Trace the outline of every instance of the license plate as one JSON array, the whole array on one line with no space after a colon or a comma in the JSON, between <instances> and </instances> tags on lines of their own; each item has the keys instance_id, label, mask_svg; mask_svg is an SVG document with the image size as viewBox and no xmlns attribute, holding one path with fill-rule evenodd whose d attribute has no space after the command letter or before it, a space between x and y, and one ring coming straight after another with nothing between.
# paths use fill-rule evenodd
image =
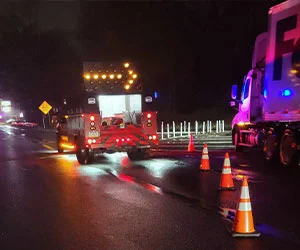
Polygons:
<instances>
[{"instance_id":1,"label":"license plate","mask_svg":"<svg viewBox=\"0 0 300 250\"><path fill-rule=\"evenodd\" d=\"M99 137L99 132L97 131L89 131L89 137Z\"/></svg>"}]
</instances>

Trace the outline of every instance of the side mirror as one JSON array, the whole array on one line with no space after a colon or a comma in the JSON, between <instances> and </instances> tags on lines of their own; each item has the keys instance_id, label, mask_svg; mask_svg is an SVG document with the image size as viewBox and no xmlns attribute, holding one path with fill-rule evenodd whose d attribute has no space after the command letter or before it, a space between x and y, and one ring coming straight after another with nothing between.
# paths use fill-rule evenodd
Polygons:
<instances>
[{"instance_id":1,"label":"side mirror","mask_svg":"<svg viewBox=\"0 0 300 250\"><path fill-rule=\"evenodd\" d=\"M232 100L236 100L237 98L238 89L237 85L232 85L231 94L231 96Z\"/></svg>"}]
</instances>

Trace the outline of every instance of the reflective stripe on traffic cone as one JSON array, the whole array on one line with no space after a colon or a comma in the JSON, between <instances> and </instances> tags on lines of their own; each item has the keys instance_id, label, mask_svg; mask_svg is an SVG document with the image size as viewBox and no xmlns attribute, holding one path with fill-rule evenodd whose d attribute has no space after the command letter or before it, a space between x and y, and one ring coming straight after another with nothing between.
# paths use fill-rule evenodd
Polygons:
<instances>
[{"instance_id":1,"label":"reflective stripe on traffic cone","mask_svg":"<svg viewBox=\"0 0 300 250\"><path fill-rule=\"evenodd\" d=\"M190 134L190 137L188 147L188 152L194 152L195 151L194 142L192 134Z\"/></svg>"},{"instance_id":2,"label":"reflective stripe on traffic cone","mask_svg":"<svg viewBox=\"0 0 300 250\"><path fill-rule=\"evenodd\" d=\"M240 197L232 229L232 236L235 237L256 237L260 236L260 233L259 233L255 230L254 225L252 213L251 206L249 191L247 179L248 178L244 177L243 180Z\"/></svg>"},{"instance_id":3,"label":"reflective stripe on traffic cone","mask_svg":"<svg viewBox=\"0 0 300 250\"><path fill-rule=\"evenodd\" d=\"M230 190L234 191L235 189L233 182L231 170L229 154L226 151L225 155L223 167L222 173L221 177L219 190Z\"/></svg>"},{"instance_id":4,"label":"reflective stripe on traffic cone","mask_svg":"<svg viewBox=\"0 0 300 250\"><path fill-rule=\"evenodd\" d=\"M205 142L202 154L201 162L200 166L200 170L203 171L208 171L210 170L210 166L208 152L207 144Z\"/></svg>"}]
</instances>

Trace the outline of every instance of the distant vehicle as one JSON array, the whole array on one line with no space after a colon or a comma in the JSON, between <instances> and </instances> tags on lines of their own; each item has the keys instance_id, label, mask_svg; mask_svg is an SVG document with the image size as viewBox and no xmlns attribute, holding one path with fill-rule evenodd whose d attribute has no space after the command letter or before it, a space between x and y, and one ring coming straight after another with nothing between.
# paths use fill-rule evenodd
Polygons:
<instances>
[{"instance_id":1,"label":"distant vehicle","mask_svg":"<svg viewBox=\"0 0 300 250\"><path fill-rule=\"evenodd\" d=\"M245 75L241 96L241 100L237 100L237 86L233 85L231 96L233 100L230 105L236 107L238 112L233 119L232 124L232 139L237 151L241 150L246 147L261 147L265 154L266 160L280 159L281 164L286 166L291 165L300 165L300 87L300 4L299 0L289 0L270 8L269 13L269 23L268 32L261 34L256 38L252 61L252 68L246 76Z\"/></svg>"},{"instance_id":2,"label":"distant vehicle","mask_svg":"<svg viewBox=\"0 0 300 250\"><path fill-rule=\"evenodd\" d=\"M24 126L25 122L26 121L20 120L15 120L10 123L12 127L13 126L18 127Z\"/></svg>"},{"instance_id":3,"label":"distant vehicle","mask_svg":"<svg viewBox=\"0 0 300 250\"><path fill-rule=\"evenodd\" d=\"M59 153L69 150L76 152L77 159L80 164L93 163L95 153L126 151L130 159L142 159L145 157L147 150L158 143L156 111L142 111L142 97L137 79L137 74L132 66L127 63L123 64L119 63L110 63L108 64L98 62L84 63L84 82L85 90L82 94L65 99L66 112L57 125L57 147Z\"/></svg>"},{"instance_id":4,"label":"distant vehicle","mask_svg":"<svg viewBox=\"0 0 300 250\"><path fill-rule=\"evenodd\" d=\"M31 127L36 127L39 125L35 122L29 121L25 121L23 125L23 126L33 128Z\"/></svg>"},{"instance_id":5,"label":"distant vehicle","mask_svg":"<svg viewBox=\"0 0 300 250\"><path fill-rule=\"evenodd\" d=\"M23 120L15 120L10 123L12 125L10 126L21 127L28 127L32 128L33 127L37 127L38 125L37 123L33 122L31 122Z\"/></svg>"}]
</instances>

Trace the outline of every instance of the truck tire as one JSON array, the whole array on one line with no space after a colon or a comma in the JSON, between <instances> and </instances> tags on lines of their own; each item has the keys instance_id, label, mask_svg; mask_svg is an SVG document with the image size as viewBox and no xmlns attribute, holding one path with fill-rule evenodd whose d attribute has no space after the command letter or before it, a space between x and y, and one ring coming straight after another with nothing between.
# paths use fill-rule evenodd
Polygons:
<instances>
[{"instance_id":1,"label":"truck tire","mask_svg":"<svg viewBox=\"0 0 300 250\"><path fill-rule=\"evenodd\" d=\"M146 149L131 149L127 151L127 154L130 160L141 160L145 158L146 153Z\"/></svg>"},{"instance_id":2,"label":"truck tire","mask_svg":"<svg viewBox=\"0 0 300 250\"><path fill-rule=\"evenodd\" d=\"M264 146L263 148L265 160L268 162L270 162L276 158L277 155L278 157L277 139L277 138L273 130L271 129L266 133L266 137L264 141Z\"/></svg>"},{"instance_id":3,"label":"truck tire","mask_svg":"<svg viewBox=\"0 0 300 250\"><path fill-rule=\"evenodd\" d=\"M240 133L238 128L234 128L232 132L232 142L235 147L235 151L238 152L242 152L243 150L242 146L237 145L240 143Z\"/></svg>"},{"instance_id":4,"label":"truck tire","mask_svg":"<svg viewBox=\"0 0 300 250\"><path fill-rule=\"evenodd\" d=\"M295 136L292 130L288 129L286 129L283 134L281 138L280 149L280 161L283 167L284 166L292 166L297 163L297 145Z\"/></svg>"},{"instance_id":5,"label":"truck tire","mask_svg":"<svg viewBox=\"0 0 300 250\"><path fill-rule=\"evenodd\" d=\"M89 152L88 149L84 148L80 148L80 146L76 152L76 156L79 163L83 165L92 163L94 160L94 152Z\"/></svg>"}]
</instances>

